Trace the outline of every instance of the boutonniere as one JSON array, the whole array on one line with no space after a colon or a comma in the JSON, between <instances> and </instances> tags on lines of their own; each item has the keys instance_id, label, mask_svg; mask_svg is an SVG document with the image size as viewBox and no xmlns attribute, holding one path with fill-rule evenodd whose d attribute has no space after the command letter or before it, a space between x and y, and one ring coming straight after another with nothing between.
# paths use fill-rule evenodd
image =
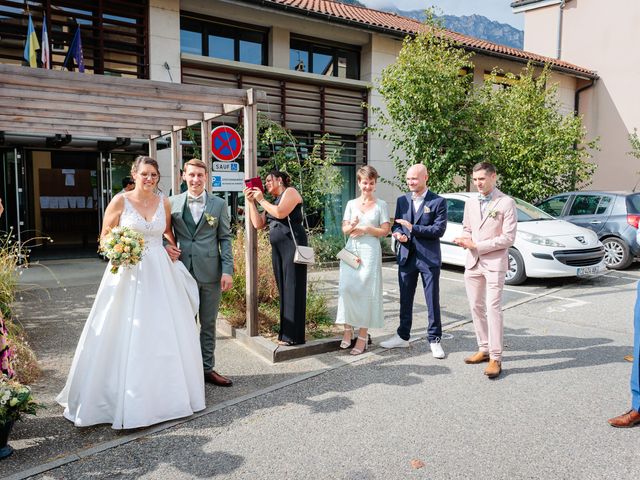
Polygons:
<instances>
[{"instance_id":1,"label":"boutonniere","mask_svg":"<svg viewBox=\"0 0 640 480\"><path fill-rule=\"evenodd\" d=\"M212 214L204 213L204 216L206 221L212 228L216 228L218 224L218 218L211 215Z\"/></svg>"},{"instance_id":2,"label":"boutonniere","mask_svg":"<svg viewBox=\"0 0 640 480\"><path fill-rule=\"evenodd\" d=\"M430 213L431 211L431 209L427 206L425 206L423 212L426 213Z\"/></svg>"},{"instance_id":3,"label":"boutonniere","mask_svg":"<svg viewBox=\"0 0 640 480\"><path fill-rule=\"evenodd\" d=\"M487 215L490 218L496 218L498 214L498 211L494 209L488 212Z\"/></svg>"}]
</instances>

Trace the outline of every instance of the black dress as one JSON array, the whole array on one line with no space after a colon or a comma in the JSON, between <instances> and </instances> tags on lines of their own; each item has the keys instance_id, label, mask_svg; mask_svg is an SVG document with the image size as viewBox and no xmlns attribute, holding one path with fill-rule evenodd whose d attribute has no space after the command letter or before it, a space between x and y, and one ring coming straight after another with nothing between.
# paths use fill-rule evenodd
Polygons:
<instances>
[{"instance_id":1,"label":"black dress","mask_svg":"<svg viewBox=\"0 0 640 480\"><path fill-rule=\"evenodd\" d=\"M305 344L306 299L307 281L307 266L294 263L295 246L287 217L279 220L267 213L266 217L269 225L269 234L272 251L272 263L280 299L280 329L277 339L294 344ZM298 203L289 216L296 241L298 245L307 246L307 237L303 224L302 205ZM280 196L275 199L274 204L279 204Z\"/></svg>"}]
</instances>

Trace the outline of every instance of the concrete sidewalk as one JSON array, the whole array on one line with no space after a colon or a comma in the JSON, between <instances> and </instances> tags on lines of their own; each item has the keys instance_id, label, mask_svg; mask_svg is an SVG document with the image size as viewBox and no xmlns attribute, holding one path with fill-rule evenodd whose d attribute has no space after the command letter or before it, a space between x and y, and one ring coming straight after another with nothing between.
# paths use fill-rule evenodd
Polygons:
<instances>
[{"instance_id":1,"label":"concrete sidewalk","mask_svg":"<svg viewBox=\"0 0 640 480\"><path fill-rule=\"evenodd\" d=\"M640 472L637 456L640 428L621 432L606 425L606 417L623 412L629 402L628 383L629 365L621 358L630 351L631 325L629 314L635 295L635 284L640 275L636 269L587 281L530 282L524 287L506 291L507 312L505 376L490 382L481 373L482 367L464 365L461 358L476 346L459 269L442 270L442 297L443 320L448 333L443 342L447 357L443 362L432 359L427 342L418 340L411 349L387 351L377 349L356 358L339 351L274 365L265 362L231 339L221 338L217 350L217 369L235 380L234 388L226 389L207 386L207 411L189 419L131 432L116 432L105 426L77 429L61 417L61 409L52 401L63 385L79 333L84 323L105 264L96 260L49 265L64 287L35 270L25 272L18 311L44 367L43 376L34 387L35 393L50 409L15 426L11 443L16 449L14 456L0 463L0 476L19 478L61 465L40 477L45 478L214 478L467 478L479 476L489 478L637 478ZM376 343L397 328L397 287L395 266L383 266L386 328L372 331ZM335 298L337 270L324 270L311 274L328 294ZM424 300L417 294L415 330L424 328ZM424 468L412 469L411 459L424 462ZM48 285L46 289L26 284Z\"/></svg>"}]
</instances>

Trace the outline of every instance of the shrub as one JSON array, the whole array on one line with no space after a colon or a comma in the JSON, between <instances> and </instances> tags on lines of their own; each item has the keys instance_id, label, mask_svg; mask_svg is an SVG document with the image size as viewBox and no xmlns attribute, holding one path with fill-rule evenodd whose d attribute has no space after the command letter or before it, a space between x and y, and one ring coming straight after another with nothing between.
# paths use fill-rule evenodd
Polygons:
<instances>
[{"instance_id":1,"label":"shrub","mask_svg":"<svg viewBox=\"0 0 640 480\"><path fill-rule=\"evenodd\" d=\"M259 331L261 335L270 336L279 333L279 296L271 261L271 248L267 230L258 230L258 311ZM233 288L223 293L221 303L221 312L225 318L233 327L240 328L244 327L246 322L246 281L245 236L243 227L237 229L232 248L234 260ZM306 328L307 335L314 338L328 335L333 322L329 315L326 296L315 290L313 282L308 281Z\"/></svg>"},{"instance_id":2,"label":"shrub","mask_svg":"<svg viewBox=\"0 0 640 480\"><path fill-rule=\"evenodd\" d=\"M319 233L312 233L309 237L309 245L314 248L316 263L320 266L327 263L337 261L336 256L340 250L344 247L345 240L341 237L331 236L324 236Z\"/></svg>"},{"instance_id":3,"label":"shrub","mask_svg":"<svg viewBox=\"0 0 640 480\"><path fill-rule=\"evenodd\" d=\"M31 383L36 380L39 375L40 371L35 354L29 346L22 328L12 321L11 305L15 299L15 295L17 284L17 270L27 264L27 249L15 241L10 233L0 239L0 314L4 320L7 331L7 341L9 346L10 356L9 360L14 370L15 378L24 383Z\"/></svg>"}]
</instances>

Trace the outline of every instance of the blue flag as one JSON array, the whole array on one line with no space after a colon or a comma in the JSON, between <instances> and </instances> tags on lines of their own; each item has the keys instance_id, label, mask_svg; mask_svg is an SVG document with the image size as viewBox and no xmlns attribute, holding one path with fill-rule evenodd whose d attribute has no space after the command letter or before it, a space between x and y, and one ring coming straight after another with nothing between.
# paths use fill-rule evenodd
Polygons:
<instances>
[{"instance_id":1,"label":"blue flag","mask_svg":"<svg viewBox=\"0 0 640 480\"><path fill-rule=\"evenodd\" d=\"M63 67L68 69L67 65L69 60L72 58L74 59L77 66L79 72L83 73L85 69L81 40L80 25L78 25L77 29L66 57L64 62Z\"/></svg>"}]
</instances>

